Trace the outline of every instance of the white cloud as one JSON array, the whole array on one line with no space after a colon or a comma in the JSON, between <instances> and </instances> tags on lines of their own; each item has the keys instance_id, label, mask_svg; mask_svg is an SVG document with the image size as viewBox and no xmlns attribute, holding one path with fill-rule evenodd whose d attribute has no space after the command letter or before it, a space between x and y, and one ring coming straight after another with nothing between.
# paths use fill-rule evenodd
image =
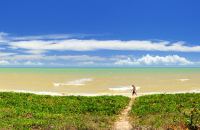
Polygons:
<instances>
[{"instance_id":1,"label":"white cloud","mask_svg":"<svg viewBox=\"0 0 200 130\"><path fill-rule=\"evenodd\" d=\"M15 37L17 36L11 37L9 38L12 40L20 40L18 41L25 40L40 40L47 39L45 40L52 39L66 39L71 38L77 36L78 38L78 35L68 34L51 34L47 35L40 35L26 36L21 36Z\"/></svg>"},{"instance_id":2,"label":"white cloud","mask_svg":"<svg viewBox=\"0 0 200 130\"><path fill-rule=\"evenodd\" d=\"M8 34L3 32L0 32L0 43L3 42L7 42L6 37Z\"/></svg>"},{"instance_id":3,"label":"white cloud","mask_svg":"<svg viewBox=\"0 0 200 130\"><path fill-rule=\"evenodd\" d=\"M50 61L59 60L64 60L79 61L103 61L106 59L104 57L96 56L82 55L57 55L53 56L46 56L45 55L44 60L52 60Z\"/></svg>"},{"instance_id":4,"label":"white cloud","mask_svg":"<svg viewBox=\"0 0 200 130\"><path fill-rule=\"evenodd\" d=\"M15 55L15 53L5 52L0 52L0 57L4 57L8 56Z\"/></svg>"},{"instance_id":5,"label":"white cloud","mask_svg":"<svg viewBox=\"0 0 200 130\"><path fill-rule=\"evenodd\" d=\"M139 65L139 64L136 60L129 58L131 57L125 57L127 58L119 59L115 62L113 63L116 65L121 65L119 66L124 65Z\"/></svg>"},{"instance_id":6,"label":"white cloud","mask_svg":"<svg viewBox=\"0 0 200 130\"><path fill-rule=\"evenodd\" d=\"M33 66L38 66L45 65L43 63L39 62L25 61L27 62L22 63L22 65Z\"/></svg>"},{"instance_id":7,"label":"white cloud","mask_svg":"<svg viewBox=\"0 0 200 130\"><path fill-rule=\"evenodd\" d=\"M39 40L59 40L73 38L81 38L89 36L91 36L91 34L52 34L42 35L38 35L18 36L12 35L4 32L0 32L0 42L2 38L5 41L24 41Z\"/></svg>"},{"instance_id":8,"label":"white cloud","mask_svg":"<svg viewBox=\"0 0 200 130\"><path fill-rule=\"evenodd\" d=\"M43 50L27 50L23 52L25 52L25 53L38 55L43 54L47 51Z\"/></svg>"},{"instance_id":9,"label":"white cloud","mask_svg":"<svg viewBox=\"0 0 200 130\"><path fill-rule=\"evenodd\" d=\"M15 65L36 66L46 65L53 66L152 66L156 65L160 66L176 65L180 66L185 65L199 65L199 62L193 62L183 57L177 55L157 56L147 55L137 58L136 58L132 56L125 56L127 55L121 56L102 57L98 56L80 55L66 55L56 56L36 55L13 55L9 56L1 57L0 64L3 65Z\"/></svg>"},{"instance_id":10,"label":"white cloud","mask_svg":"<svg viewBox=\"0 0 200 130\"><path fill-rule=\"evenodd\" d=\"M50 50L63 51L63 50L80 51L84 51L105 50L131 50L152 51L167 51L188 52L200 52L200 45L198 45L188 46L185 42L181 41L176 42L162 41L140 40L130 40L126 41L118 40L97 40L91 39L87 40L73 39L68 39L71 38L80 38L88 35L84 34L56 34L44 35L22 36L13 36L3 32L0 32L0 42L8 45L9 48L18 49L27 49L31 54L31 52L36 53L40 52L43 53Z\"/></svg>"},{"instance_id":11,"label":"white cloud","mask_svg":"<svg viewBox=\"0 0 200 130\"><path fill-rule=\"evenodd\" d=\"M9 65L10 64L9 61L4 60L0 60L0 65Z\"/></svg>"},{"instance_id":12,"label":"white cloud","mask_svg":"<svg viewBox=\"0 0 200 130\"><path fill-rule=\"evenodd\" d=\"M124 59L120 59L115 62L116 65L190 65L194 64L193 62L188 60L184 57L181 57L177 55L160 56L155 56L147 55L145 56L144 56L140 58L136 59L129 57L128 57Z\"/></svg>"},{"instance_id":13,"label":"white cloud","mask_svg":"<svg viewBox=\"0 0 200 130\"><path fill-rule=\"evenodd\" d=\"M84 53L84 51L95 51L91 53L94 54L96 50L103 50L134 51L138 50L141 51L151 51L155 52L158 51L162 51L173 52L191 52L198 52L195 54L199 54L200 50L200 45L196 45L190 46L185 43L180 41L178 42L161 41L141 40L131 40L127 41L117 40L97 40L91 39L87 40L75 39L69 39L72 38L78 38L82 35L62 34L43 35L31 36L13 36L6 33L0 32L0 64L19 65L51 65L66 66L70 65L79 66L114 66L112 65L120 66L124 66L157 65L200 65L198 61L193 62L184 57L176 55L161 56L157 55L158 56L146 55L138 58L128 55L120 56L122 55L111 56L111 53L105 54L97 54L97 56L91 55L84 55L90 52ZM64 54L73 54L69 52L66 51L80 51L78 52L73 52L74 55L66 55Z\"/></svg>"},{"instance_id":14,"label":"white cloud","mask_svg":"<svg viewBox=\"0 0 200 130\"><path fill-rule=\"evenodd\" d=\"M84 62L79 62L80 65L94 65L96 63L93 61L88 61Z\"/></svg>"},{"instance_id":15,"label":"white cloud","mask_svg":"<svg viewBox=\"0 0 200 130\"><path fill-rule=\"evenodd\" d=\"M23 55L18 54L14 55L1 57L1 59L6 60L15 61L30 60L35 60L33 61L41 60L45 58L45 56L41 55Z\"/></svg>"},{"instance_id":16,"label":"white cloud","mask_svg":"<svg viewBox=\"0 0 200 130\"><path fill-rule=\"evenodd\" d=\"M96 61L102 61L106 60L106 58L98 56L81 55L39 55L35 54L23 55L18 54L16 55L9 56L5 55L3 58L2 56L1 59L15 61L29 60L30 61L68 61L66 60L73 61L81 61L85 62ZM0 55L1 56L1 52Z\"/></svg>"},{"instance_id":17,"label":"white cloud","mask_svg":"<svg viewBox=\"0 0 200 130\"><path fill-rule=\"evenodd\" d=\"M21 41L17 41L9 43L9 45L13 48L19 48L33 50L54 50L61 51L65 50L80 51L84 51L103 50L136 50L155 51L170 51L189 52L200 52L200 46L188 46L183 42L179 42L171 43L167 41L154 42L152 41L146 41L132 40L128 41L112 40L87 40L71 39L68 39L64 40L51 40L47 41L41 40Z\"/></svg>"},{"instance_id":18,"label":"white cloud","mask_svg":"<svg viewBox=\"0 0 200 130\"><path fill-rule=\"evenodd\" d=\"M0 60L0 66L6 66L4 65L9 66L40 66L45 65L43 63L34 61L14 61L4 60Z\"/></svg>"},{"instance_id":19,"label":"white cloud","mask_svg":"<svg viewBox=\"0 0 200 130\"><path fill-rule=\"evenodd\" d=\"M182 65L186 65L193 64L192 62L188 60L184 57L181 57L177 55L160 56L155 56L148 55L144 56L136 61L140 62L138 63L149 65L155 64L157 65L161 64L168 65L175 65L177 64Z\"/></svg>"},{"instance_id":20,"label":"white cloud","mask_svg":"<svg viewBox=\"0 0 200 130\"><path fill-rule=\"evenodd\" d=\"M37 66L41 65L58 66L82 66L95 65L98 61L98 63L103 62L104 64L104 62L109 59L102 57L98 56L80 55L53 55L41 55L35 54L23 55L18 54L14 55L7 55L0 57L0 60L4 61L8 61L9 63L9 65L14 65Z\"/></svg>"}]
</instances>

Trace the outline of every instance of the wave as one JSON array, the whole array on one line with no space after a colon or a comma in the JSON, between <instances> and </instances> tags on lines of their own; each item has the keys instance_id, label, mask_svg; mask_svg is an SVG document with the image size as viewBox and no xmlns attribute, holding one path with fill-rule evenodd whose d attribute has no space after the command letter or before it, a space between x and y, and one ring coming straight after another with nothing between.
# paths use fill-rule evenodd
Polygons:
<instances>
[{"instance_id":1,"label":"wave","mask_svg":"<svg viewBox=\"0 0 200 130\"><path fill-rule=\"evenodd\" d=\"M59 96L106 96L104 95L109 96L118 95L122 95L130 97L132 97L131 94L132 93L126 93L128 92L122 93L69 93L65 94L67 93L58 92L42 91L35 91L19 90L14 90L0 89L0 92L10 92L25 93L30 93L40 95L44 95ZM187 93L200 93L200 89L195 89L193 90L183 91L167 92L147 92L139 93L138 92L137 97L145 95L161 94L172 94Z\"/></svg>"},{"instance_id":2,"label":"wave","mask_svg":"<svg viewBox=\"0 0 200 130\"><path fill-rule=\"evenodd\" d=\"M119 94L103 93L66 93L58 92L42 91L36 91L20 90L14 90L4 89L0 89L0 92L8 92L23 93L29 93L39 95L43 95L58 96L106 96L104 95L108 96L119 95Z\"/></svg>"},{"instance_id":3,"label":"wave","mask_svg":"<svg viewBox=\"0 0 200 130\"><path fill-rule=\"evenodd\" d=\"M83 79L79 79L71 81L64 83L54 83L52 84L56 87L63 86L82 86L86 84L86 82L89 82L93 80L94 79L88 78L81 78Z\"/></svg>"},{"instance_id":4,"label":"wave","mask_svg":"<svg viewBox=\"0 0 200 130\"><path fill-rule=\"evenodd\" d=\"M190 80L190 79L185 78L183 79L178 79L179 81L184 82Z\"/></svg>"},{"instance_id":5,"label":"wave","mask_svg":"<svg viewBox=\"0 0 200 130\"><path fill-rule=\"evenodd\" d=\"M130 86L120 86L122 87L117 87L109 88L109 90L114 91L123 91L132 90L132 87ZM136 90L139 90L140 88L141 87L136 87Z\"/></svg>"},{"instance_id":6,"label":"wave","mask_svg":"<svg viewBox=\"0 0 200 130\"><path fill-rule=\"evenodd\" d=\"M188 93L200 93L200 89L193 89L195 90L182 91L168 92L149 92L139 93L139 96L146 95L160 94L175 94Z\"/></svg>"}]
</instances>

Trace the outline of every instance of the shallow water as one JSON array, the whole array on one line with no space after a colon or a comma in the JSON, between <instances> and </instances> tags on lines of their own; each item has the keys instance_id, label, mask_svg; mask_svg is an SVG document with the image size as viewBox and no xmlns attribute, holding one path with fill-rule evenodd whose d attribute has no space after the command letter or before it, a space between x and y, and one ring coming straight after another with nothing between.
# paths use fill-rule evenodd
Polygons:
<instances>
[{"instance_id":1,"label":"shallow water","mask_svg":"<svg viewBox=\"0 0 200 130\"><path fill-rule=\"evenodd\" d=\"M80 93L89 94L120 94L127 95L131 94L130 84L134 84L137 88L139 93L160 92L168 92L191 91L200 91L200 68L0 68L0 90L4 91L7 90L12 91L19 90L24 91L47 92L53 92L67 94L76 94Z\"/></svg>"}]
</instances>

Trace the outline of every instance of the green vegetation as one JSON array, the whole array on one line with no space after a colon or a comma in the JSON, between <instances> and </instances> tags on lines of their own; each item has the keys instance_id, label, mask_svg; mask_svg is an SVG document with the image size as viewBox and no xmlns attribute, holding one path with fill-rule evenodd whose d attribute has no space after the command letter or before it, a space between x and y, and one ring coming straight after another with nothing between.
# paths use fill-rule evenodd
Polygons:
<instances>
[{"instance_id":1,"label":"green vegetation","mask_svg":"<svg viewBox=\"0 0 200 130\"><path fill-rule=\"evenodd\" d=\"M149 95L136 98L132 107L131 113L130 114L132 118L132 124L134 128L134 129L139 128L143 129L147 128L152 129L188 129L195 130L200 129L200 94L191 94L187 93L189 94L167 94Z\"/></svg>"},{"instance_id":2,"label":"green vegetation","mask_svg":"<svg viewBox=\"0 0 200 130\"><path fill-rule=\"evenodd\" d=\"M100 96L94 97L72 96L54 96L56 97L50 96L39 95L20 93L16 93L0 92L0 129L21 129L19 130L26 129L110 129L115 119L117 114L119 114L121 110L125 108L128 103L130 99L128 97L120 96Z\"/></svg>"}]
</instances>

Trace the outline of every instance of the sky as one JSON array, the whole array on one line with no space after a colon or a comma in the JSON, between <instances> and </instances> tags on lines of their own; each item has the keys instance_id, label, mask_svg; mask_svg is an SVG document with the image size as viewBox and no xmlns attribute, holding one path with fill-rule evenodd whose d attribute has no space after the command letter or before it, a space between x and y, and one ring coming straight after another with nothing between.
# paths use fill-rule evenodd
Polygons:
<instances>
[{"instance_id":1,"label":"sky","mask_svg":"<svg viewBox=\"0 0 200 130\"><path fill-rule=\"evenodd\" d=\"M10 0L0 1L0 67L147 67L151 66L168 67L200 67L200 7L200 0L168 0L166 1L158 0L83 0L20 0L16 1Z\"/></svg>"}]
</instances>

